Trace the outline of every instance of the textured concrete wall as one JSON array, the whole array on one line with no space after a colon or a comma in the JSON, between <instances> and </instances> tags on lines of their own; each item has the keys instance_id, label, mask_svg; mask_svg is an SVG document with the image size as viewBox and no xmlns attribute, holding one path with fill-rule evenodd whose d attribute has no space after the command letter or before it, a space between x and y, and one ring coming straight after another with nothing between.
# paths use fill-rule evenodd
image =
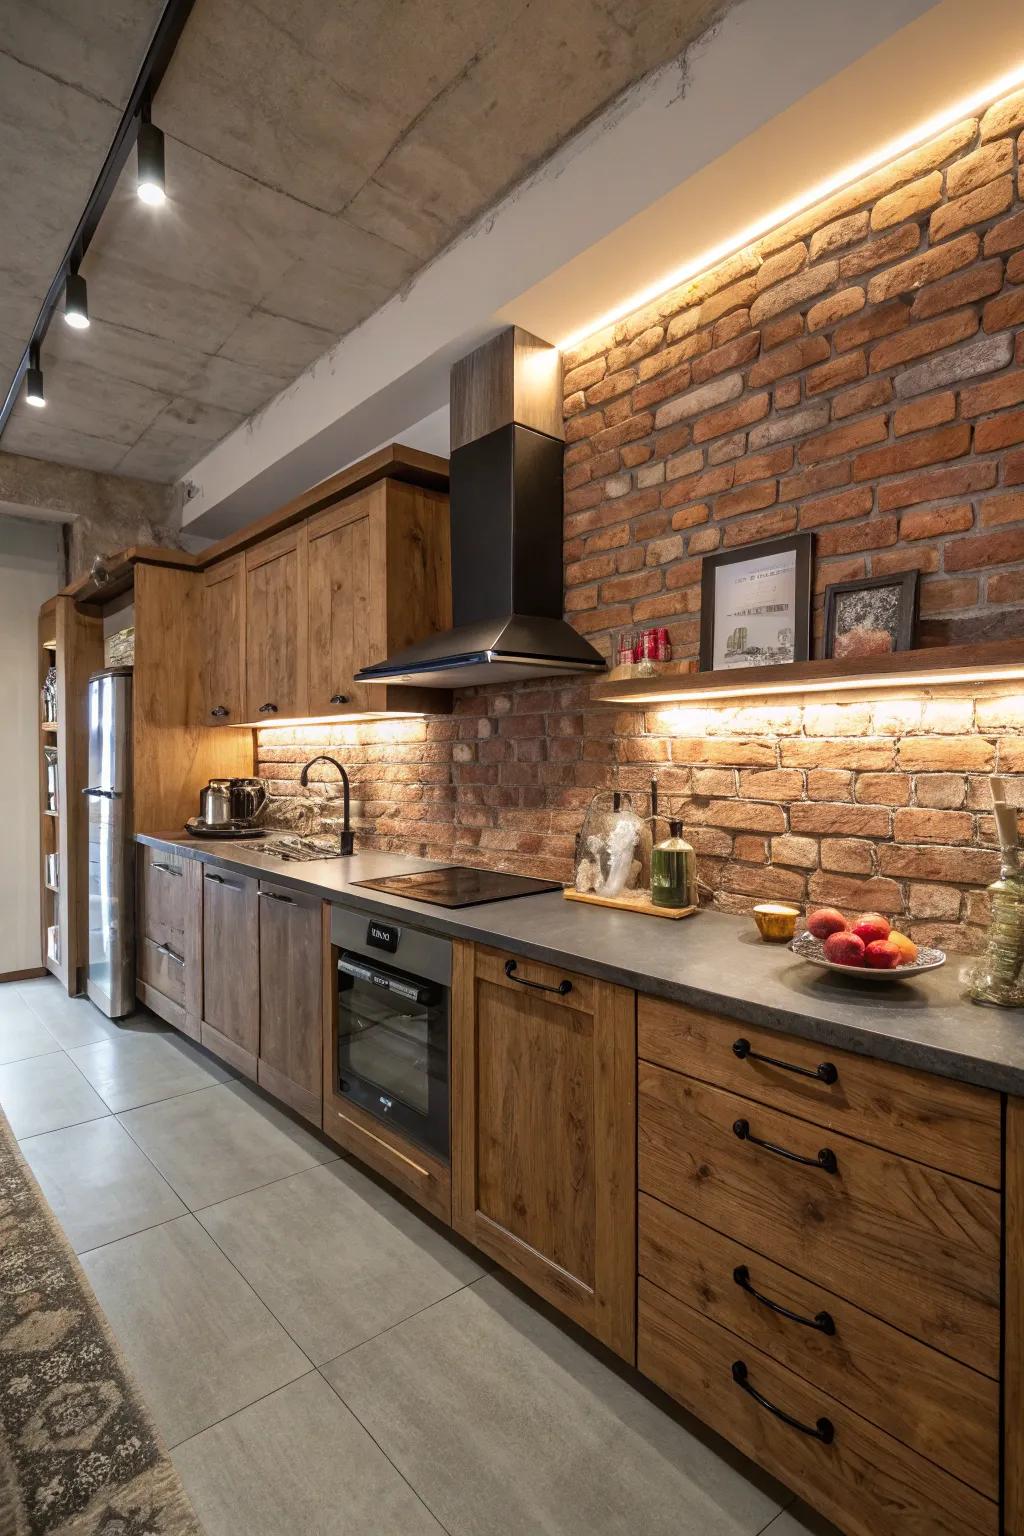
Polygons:
<instances>
[{"instance_id":1,"label":"textured concrete wall","mask_svg":"<svg viewBox=\"0 0 1024 1536\"><path fill-rule=\"evenodd\" d=\"M70 523L68 580L88 570L97 554L108 554L135 543L183 547L174 488L120 476L108 475L0 451L0 511L23 516L43 517Z\"/></svg>"}]
</instances>

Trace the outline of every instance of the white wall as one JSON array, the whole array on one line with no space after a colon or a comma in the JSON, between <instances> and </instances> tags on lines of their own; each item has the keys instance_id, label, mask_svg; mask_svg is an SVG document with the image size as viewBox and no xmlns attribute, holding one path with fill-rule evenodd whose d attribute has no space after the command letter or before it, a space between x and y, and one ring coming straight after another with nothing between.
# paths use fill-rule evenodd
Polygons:
<instances>
[{"instance_id":1,"label":"white wall","mask_svg":"<svg viewBox=\"0 0 1024 1536\"><path fill-rule=\"evenodd\" d=\"M38 695L37 628L39 607L61 586L61 524L0 516L0 771L2 775L2 830L0 834L0 975L40 966L39 869L39 758L41 750Z\"/></svg>"}]
</instances>

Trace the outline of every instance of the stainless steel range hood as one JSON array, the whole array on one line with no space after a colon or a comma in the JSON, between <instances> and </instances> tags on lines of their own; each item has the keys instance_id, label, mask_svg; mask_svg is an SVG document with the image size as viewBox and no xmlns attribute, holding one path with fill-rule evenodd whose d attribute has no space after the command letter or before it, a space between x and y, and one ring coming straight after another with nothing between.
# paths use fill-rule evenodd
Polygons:
<instances>
[{"instance_id":1,"label":"stainless steel range hood","mask_svg":"<svg viewBox=\"0 0 1024 1536\"><path fill-rule=\"evenodd\" d=\"M517 328L508 329L452 368L450 489L454 628L415 644L359 672L357 681L453 688L571 674L597 674L605 669L605 658L563 619L562 442L561 371L558 351Z\"/></svg>"}]
</instances>

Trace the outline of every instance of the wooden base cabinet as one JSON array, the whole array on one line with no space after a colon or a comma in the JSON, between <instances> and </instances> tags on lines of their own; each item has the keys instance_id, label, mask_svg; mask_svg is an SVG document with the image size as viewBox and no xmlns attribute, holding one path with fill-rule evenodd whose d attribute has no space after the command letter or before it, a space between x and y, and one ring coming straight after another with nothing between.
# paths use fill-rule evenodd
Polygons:
<instances>
[{"instance_id":1,"label":"wooden base cabinet","mask_svg":"<svg viewBox=\"0 0 1024 1536\"><path fill-rule=\"evenodd\" d=\"M635 1257L635 993L497 950L456 942L452 994L453 1227L552 1304L627 1360L634 1359Z\"/></svg>"},{"instance_id":2,"label":"wooden base cabinet","mask_svg":"<svg viewBox=\"0 0 1024 1536\"><path fill-rule=\"evenodd\" d=\"M213 868L204 865L203 908L203 994L201 1043L237 1070L256 1081L260 1031L259 1006L259 908L257 879Z\"/></svg>"},{"instance_id":3,"label":"wooden base cabinet","mask_svg":"<svg viewBox=\"0 0 1024 1536\"><path fill-rule=\"evenodd\" d=\"M259 1038L257 1080L262 1087L317 1126L322 1124L321 1044L322 990L322 900L262 881L259 888Z\"/></svg>"}]
</instances>

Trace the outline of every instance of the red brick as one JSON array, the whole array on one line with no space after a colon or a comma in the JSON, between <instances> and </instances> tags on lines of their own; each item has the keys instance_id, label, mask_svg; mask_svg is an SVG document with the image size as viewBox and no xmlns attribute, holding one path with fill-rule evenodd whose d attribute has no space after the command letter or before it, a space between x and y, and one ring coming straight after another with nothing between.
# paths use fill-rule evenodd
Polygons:
<instances>
[{"instance_id":1,"label":"red brick","mask_svg":"<svg viewBox=\"0 0 1024 1536\"><path fill-rule=\"evenodd\" d=\"M695 383L701 383L717 375L741 366L757 355L760 348L760 332L748 332L721 346L714 348L692 364L692 378Z\"/></svg>"},{"instance_id":2,"label":"red brick","mask_svg":"<svg viewBox=\"0 0 1024 1536\"><path fill-rule=\"evenodd\" d=\"M983 142L1005 134L1015 132L1024 126L1024 91L1020 91L996 103L987 110L981 120L980 127L980 135Z\"/></svg>"},{"instance_id":3,"label":"red brick","mask_svg":"<svg viewBox=\"0 0 1024 1536\"><path fill-rule=\"evenodd\" d=\"M921 508L905 514L900 521L900 536L904 539L912 540L946 536L950 534L967 531L973 524L973 513L970 504L961 504L943 508Z\"/></svg>"},{"instance_id":4,"label":"red brick","mask_svg":"<svg viewBox=\"0 0 1024 1536\"><path fill-rule=\"evenodd\" d=\"M582 416L576 416L566 424L565 437L567 443L574 443L583 438L591 438L601 431L604 426L604 419L603 412L597 410Z\"/></svg>"},{"instance_id":5,"label":"red brick","mask_svg":"<svg viewBox=\"0 0 1024 1536\"><path fill-rule=\"evenodd\" d=\"M1011 485L1024 483L1024 450L1016 450L1015 452L1007 454L1002 458L1002 479L1004 484Z\"/></svg>"},{"instance_id":6,"label":"red brick","mask_svg":"<svg viewBox=\"0 0 1024 1536\"><path fill-rule=\"evenodd\" d=\"M727 463L681 479L666 487L661 494L660 500L663 507L669 508L729 489L733 485L735 471L732 463Z\"/></svg>"},{"instance_id":7,"label":"red brick","mask_svg":"<svg viewBox=\"0 0 1024 1536\"><path fill-rule=\"evenodd\" d=\"M855 481L902 473L909 470L957 458L967 453L970 446L970 426L957 423L909 438L892 445L869 450L857 456L852 466Z\"/></svg>"},{"instance_id":8,"label":"red brick","mask_svg":"<svg viewBox=\"0 0 1024 1536\"><path fill-rule=\"evenodd\" d=\"M1024 441L1024 409L989 418L978 423L975 428L975 449L979 454L1002 448Z\"/></svg>"},{"instance_id":9,"label":"red brick","mask_svg":"<svg viewBox=\"0 0 1024 1536\"><path fill-rule=\"evenodd\" d=\"M976 578L956 578L948 580L927 581L921 586L920 605L923 614L939 614L976 606L978 601L978 582ZM990 582L998 578L990 578Z\"/></svg>"},{"instance_id":10,"label":"red brick","mask_svg":"<svg viewBox=\"0 0 1024 1536\"><path fill-rule=\"evenodd\" d=\"M710 333L705 330L685 337L676 344L664 346L657 352L641 360L637 366L638 380L645 382L674 368L685 361L691 360L709 350L712 344Z\"/></svg>"},{"instance_id":11,"label":"red brick","mask_svg":"<svg viewBox=\"0 0 1024 1536\"><path fill-rule=\"evenodd\" d=\"M919 544L910 549L898 549L872 553L871 559L871 575L888 575L914 570L929 573L937 571L939 567L939 550L931 545Z\"/></svg>"},{"instance_id":12,"label":"red brick","mask_svg":"<svg viewBox=\"0 0 1024 1536\"><path fill-rule=\"evenodd\" d=\"M645 463L651 456L653 450L650 446L637 443L627 443L620 449L620 458L623 465L629 467L634 467Z\"/></svg>"},{"instance_id":13,"label":"red brick","mask_svg":"<svg viewBox=\"0 0 1024 1536\"><path fill-rule=\"evenodd\" d=\"M810 370L805 379L805 388L809 397L863 378L867 370L865 355L862 350L845 354Z\"/></svg>"},{"instance_id":14,"label":"red brick","mask_svg":"<svg viewBox=\"0 0 1024 1536\"><path fill-rule=\"evenodd\" d=\"M694 559L680 561L669 570L666 576L666 587L672 590L676 590L687 587L694 583L699 582L701 573L701 561Z\"/></svg>"},{"instance_id":15,"label":"red brick","mask_svg":"<svg viewBox=\"0 0 1024 1536\"><path fill-rule=\"evenodd\" d=\"M764 539L781 536L793 532L797 525L797 515L795 510L779 508L772 511L729 523L726 529L724 542L726 546L736 546Z\"/></svg>"},{"instance_id":16,"label":"red brick","mask_svg":"<svg viewBox=\"0 0 1024 1536\"><path fill-rule=\"evenodd\" d=\"M693 438L695 442L701 442L730 433L761 419L767 415L770 407L770 400L767 392L745 396L735 402L712 411L697 419L693 426Z\"/></svg>"},{"instance_id":17,"label":"red brick","mask_svg":"<svg viewBox=\"0 0 1024 1536\"><path fill-rule=\"evenodd\" d=\"M909 323L909 306L898 300L871 309L854 317L838 326L833 335L833 346L838 353L862 346L867 342L899 331Z\"/></svg>"},{"instance_id":18,"label":"red brick","mask_svg":"<svg viewBox=\"0 0 1024 1536\"><path fill-rule=\"evenodd\" d=\"M641 413L628 417L624 420L604 429L592 438L594 450L599 452L608 447L619 447L646 435L652 430L654 423L651 413Z\"/></svg>"},{"instance_id":19,"label":"red brick","mask_svg":"<svg viewBox=\"0 0 1024 1536\"><path fill-rule=\"evenodd\" d=\"M750 307L758 294L755 277L747 277L711 295L703 301L700 313L700 321L702 325L709 324L717 318L738 308ZM675 339L673 333L674 321L669 331L670 339Z\"/></svg>"},{"instance_id":20,"label":"red brick","mask_svg":"<svg viewBox=\"0 0 1024 1536\"><path fill-rule=\"evenodd\" d=\"M890 262L908 255L919 247L921 236L920 227L915 223L908 223L841 257L839 263L839 276L841 281L849 281Z\"/></svg>"},{"instance_id":21,"label":"red brick","mask_svg":"<svg viewBox=\"0 0 1024 1536\"><path fill-rule=\"evenodd\" d=\"M971 265L977 260L980 248L980 238L972 232L942 247L930 249L871 278L868 285L868 298L870 303L879 303L896 295L913 291Z\"/></svg>"},{"instance_id":22,"label":"red brick","mask_svg":"<svg viewBox=\"0 0 1024 1536\"><path fill-rule=\"evenodd\" d=\"M896 518L887 517L854 524L844 524L819 530L816 540L816 548L819 556L849 554L865 550L874 550L893 545L898 537Z\"/></svg>"},{"instance_id":23,"label":"red brick","mask_svg":"<svg viewBox=\"0 0 1024 1536\"><path fill-rule=\"evenodd\" d=\"M889 845L879 848L880 867L886 874L898 877L940 881L944 882L988 884L998 875L999 860L997 854L984 850L936 847L912 847Z\"/></svg>"},{"instance_id":24,"label":"red brick","mask_svg":"<svg viewBox=\"0 0 1024 1536\"><path fill-rule=\"evenodd\" d=\"M828 341L823 337L805 336L788 344L776 348L753 365L748 374L748 384L754 388L770 383L787 375L800 372L811 364L816 363L829 356L830 348Z\"/></svg>"},{"instance_id":25,"label":"red brick","mask_svg":"<svg viewBox=\"0 0 1024 1536\"><path fill-rule=\"evenodd\" d=\"M810 256L812 261L823 255L843 249L860 241L867 234L869 223L869 215L866 209L828 223L816 231L812 237L810 247Z\"/></svg>"},{"instance_id":26,"label":"red brick","mask_svg":"<svg viewBox=\"0 0 1024 1536\"><path fill-rule=\"evenodd\" d=\"M563 385L566 394L585 390L603 378L607 369L606 358L602 355L564 374Z\"/></svg>"},{"instance_id":27,"label":"red brick","mask_svg":"<svg viewBox=\"0 0 1024 1536\"><path fill-rule=\"evenodd\" d=\"M659 325L647 329L625 345L612 348L607 355L607 367L609 373L614 373L633 364L643 357L657 350L663 342L665 333L663 327Z\"/></svg>"},{"instance_id":28,"label":"red brick","mask_svg":"<svg viewBox=\"0 0 1024 1536\"><path fill-rule=\"evenodd\" d=\"M945 391L897 409L893 417L893 428L895 436L899 437L931 427L941 425L954 419L956 412L956 398L952 391Z\"/></svg>"},{"instance_id":29,"label":"red brick","mask_svg":"<svg viewBox=\"0 0 1024 1536\"><path fill-rule=\"evenodd\" d=\"M759 292L794 275L806 266L808 259L808 247L802 242L797 242L763 262L756 275L756 285Z\"/></svg>"},{"instance_id":30,"label":"red brick","mask_svg":"<svg viewBox=\"0 0 1024 1536\"><path fill-rule=\"evenodd\" d=\"M988 577L986 595L991 603L1024 603L1024 571L996 572Z\"/></svg>"},{"instance_id":31,"label":"red brick","mask_svg":"<svg viewBox=\"0 0 1024 1536\"><path fill-rule=\"evenodd\" d=\"M1017 289L992 300L983 307L983 328L988 333L1024 324L1024 289Z\"/></svg>"},{"instance_id":32,"label":"red brick","mask_svg":"<svg viewBox=\"0 0 1024 1536\"><path fill-rule=\"evenodd\" d=\"M892 399L893 389L891 381L880 376L876 376L841 392L834 397L831 404L831 415L834 420L840 420L852 415L887 404Z\"/></svg>"},{"instance_id":33,"label":"red brick","mask_svg":"<svg viewBox=\"0 0 1024 1536\"><path fill-rule=\"evenodd\" d=\"M952 541L944 547L944 567L947 572L981 569L993 565L1007 564L1024 559L1024 528L1015 528L996 533L974 536Z\"/></svg>"},{"instance_id":34,"label":"red brick","mask_svg":"<svg viewBox=\"0 0 1024 1536\"><path fill-rule=\"evenodd\" d=\"M828 328L862 309L866 301L864 289L860 287L847 287L834 294L826 295L807 312L807 327L809 331L816 331Z\"/></svg>"},{"instance_id":35,"label":"red brick","mask_svg":"<svg viewBox=\"0 0 1024 1536\"><path fill-rule=\"evenodd\" d=\"M996 478L996 465L987 463L971 463L919 474L892 484L878 487L878 505L880 511L889 511L924 502L966 495L994 486Z\"/></svg>"},{"instance_id":36,"label":"red brick","mask_svg":"<svg viewBox=\"0 0 1024 1536\"><path fill-rule=\"evenodd\" d=\"M983 263L926 286L918 291L912 306L911 312L913 319L925 319L973 302L998 292L1003 283L1003 266L999 258Z\"/></svg>"},{"instance_id":37,"label":"red brick","mask_svg":"<svg viewBox=\"0 0 1024 1536\"><path fill-rule=\"evenodd\" d=\"M807 269L761 293L751 305L751 321L755 325L772 316L814 298L834 285L838 275L838 263L834 260L822 262L819 266Z\"/></svg>"},{"instance_id":38,"label":"red brick","mask_svg":"<svg viewBox=\"0 0 1024 1536\"><path fill-rule=\"evenodd\" d=\"M662 588L663 582L663 573L659 571L645 571L616 577L602 583L600 595L602 603L615 603L649 595Z\"/></svg>"},{"instance_id":39,"label":"red brick","mask_svg":"<svg viewBox=\"0 0 1024 1536\"><path fill-rule=\"evenodd\" d=\"M812 528L836 523L854 517L862 517L871 511L873 503L873 490L869 487L858 487L834 495L805 503L800 510L799 524L801 528Z\"/></svg>"},{"instance_id":40,"label":"red brick","mask_svg":"<svg viewBox=\"0 0 1024 1536\"><path fill-rule=\"evenodd\" d=\"M716 348L733 339L749 328L749 310L741 309L735 311L720 319L714 324L712 332L712 343Z\"/></svg>"},{"instance_id":41,"label":"red brick","mask_svg":"<svg viewBox=\"0 0 1024 1536\"><path fill-rule=\"evenodd\" d=\"M776 386L773 392L773 407L780 411L794 408L801 400L801 384L799 378L791 378L782 381Z\"/></svg>"},{"instance_id":42,"label":"red brick","mask_svg":"<svg viewBox=\"0 0 1024 1536\"><path fill-rule=\"evenodd\" d=\"M683 361L667 371L659 374L652 379L638 384L634 390L632 404L637 411L645 409L683 391L689 385L691 377L691 364L687 361Z\"/></svg>"},{"instance_id":43,"label":"red brick","mask_svg":"<svg viewBox=\"0 0 1024 1536\"><path fill-rule=\"evenodd\" d=\"M960 394L960 407L963 417L973 417L983 415L1024 401L1024 372L1013 372L985 382L964 387Z\"/></svg>"},{"instance_id":44,"label":"red brick","mask_svg":"<svg viewBox=\"0 0 1024 1536\"><path fill-rule=\"evenodd\" d=\"M762 353L770 350L802 334L804 327L804 317L798 313L789 313L768 321L763 326L761 331L762 345Z\"/></svg>"},{"instance_id":45,"label":"red brick","mask_svg":"<svg viewBox=\"0 0 1024 1536\"><path fill-rule=\"evenodd\" d=\"M1006 139L984 145L974 152L953 163L948 169L946 175L947 195L954 198L973 191L1012 170L1013 162L1013 144Z\"/></svg>"},{"instance_id":46,"label":"red brick","mask_svg":"<svg viewBox=\"0 0 1024 1536\"><path fill-rule=\"evenodd\" d=\"M1005 175L935 210L929 224L929 237L932 242L941 241L974 224L986 222L1008 209L1013 199L1014 188L1012 176Z\"/></svg>"},{"instance_id":47,"label":"red brick","mask_svg":"<svg viewBox=\"0 0 1024 1536\"><path fill-rule=\"evenodd\" d=\"M988 256L1002 253L1024 246L1024 209L996 225L986 233L984 240L984 254Z\"/></svg>"},{"instance_id":48,"label":"red brick","mask_svg":"<svg viewBox=\"0 0 1024 1536\"><path fill-rule=\"evenodd\" d=\"M912 326L878 343L869 354L868 365L871 372L887 370L897 365L932 353L955 344L975 334L980 323L974 309L965 309Z\"/></svg>"},{"instance_id":49,"label":"red brick","mask_svg":"<svg viewBox=\"0 0 1024 1536\"><path fill-rule=\"evenodd\" d=\"M777 481L772 479L751 483L738 490L724 493L718 496L715 506L715 515L716 519L736 516L773 505L777 499Z\"/></svg>"},{"instance_id":50,"label":"red brick","mask_svg":"<svg viewBox=\"0 0 1024 1536\"><path fill-rule=\"evenodd\" d=\"M784 501L795 500L849 483L851 476L851 467L849 462L832 461L819 464L789 476L780 483L780 499Z\"/></svg>"},{"instance_id":51,"label":"red brick","mask_svg":"<svg viewBox=\"0 0 1024 1536\"><path fill-rule=\"evenodd\" d=\"M638 380L634 369L626 369L614 374L609 375L587 390L585 398L588 405L595 405L618 397L632 389Z\"/></svg>"},{"instance_id":52,"label":"red brick","mask_svg":"<svg viewBox=\"0 0 1024 1536\"><path fill-rule=\"evenodd\" d=\"M676 530L692 527L708 521L710 517L710 506L705 503L698 503L681 508L674 512L671 521L671 527Z\"/></svg>"},{"instance_id":53,"label":"red brick","mask_svg":"<svg viewBox=\"0 0 1024 1536\"><path fill-rule=\"evenodd\" d=\"M926 842L949 844L969 842L973 835L973 816L967 811L912 808L901 808L894 812L893 835L897 842L912 843Z\"/></svg>"},{"instance_id":54,"label":"red brick","mask_svg":"<svg viewBox=\"0 0 1024 1536\"><path fill-rule=\"evenodd\" d=\"M688 543L688 551L693 554L703 554L715 549L719 546L721 539L721 531L716 528L702 528L691 534Z\"/></svg>"},{"instance_id":55,"label":"red brick","mask_svg":"<svg viewBox=\"0 0 1024 1536\"><path fill-rule=\"evenodd\" d=\"M871 227L875 230L884 230L931 209L942 199L942 174L935 171L916 181L910 183L879 199L871 212Z\"/></svg>"},{"instance_id":56,"label":"red brick","mask_svg":"<svg viewBox=\"0 0 1024 1536\"><path fill-rule=\"evenodd\" d=\"M818 802L793 804L790 813L790 824L793 831L799 834L824 836L833 835L848 835L865 837L887 837L890 832L890 811L881 807Z\"/></svg>"},{"instance_id":57,"label":"red brick","mask_svg":"<svg viewBox=\"0 0 1024 1536\"><path fill-rule=\"evenodd\" d=\"M793 445L786 443L736 461L734 482L737 486L785 472L792 466L794 453Z\"/></svg>"},{"instance_id":58,"label":"red brick","mask_svg":"<svg viewBox=\"0 0 1024 1536\"><path fill-rule=\"evenodd\" d=\"M813 464L825 459L843 456L858 448L884 440L887 435L887 418L884 414L848 423L806 440L798 447L798 457L801 463Z\"/></svg>"},{"instance_id":59,"label":"red brick","mask_svg":"<svg viewBox=\"0 0 1024 1536\"><path fill-rule=\"evenodd\" d=\"M1008 523L1024 521L1024 493L1010 492L1002 495L983 499L979 506L980 522L982 527L997 527Z\"/></svg>"}]
</instances>

